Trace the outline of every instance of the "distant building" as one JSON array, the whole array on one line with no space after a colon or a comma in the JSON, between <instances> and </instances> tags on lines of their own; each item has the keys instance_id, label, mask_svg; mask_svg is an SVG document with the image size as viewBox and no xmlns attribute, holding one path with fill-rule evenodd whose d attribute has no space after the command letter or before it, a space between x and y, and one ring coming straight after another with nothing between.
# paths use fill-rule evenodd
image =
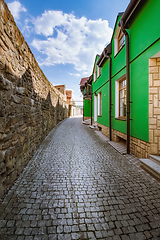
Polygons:
<instances>
[{"instance_id":1,"label":"distant building","mask_svg":"<svg viewBox=\"0 0 160 240\"><path fill-rule=\"evenodd\" d=\"M66 94L65 85L56 85L58 86L53 86L63 94L65 95Z\"/></svg>"},{"instance_id":2,"label":"distant building","mask_svg":"<svg viewBox=\"0 0 160 240\"><path fill-rule=\"evenodd\" d=\"M75 106L75 102L72 98L72 90L66 90L65 85L58 85L53 87L57 88L56 89L66 96L66 101L68 105L68 114L69 118L71 116L82 115L83 111L80 107Z\"/></svg>"},{"instance_id":3,"label":"distant building","mask_svg":"<svg viewBox=\"0 0 160 240\"><path fill-rule=\"evenodd\" d=\"M83 96L83 120L89 119L91 118L92 110L91 104L92 92L91 94L92 90L92 86L91 88L92 80L93 76L91 74L91 77L86 77L81 79L80 84L80 89Z\"/></svg>"},{"instance_id":4,"label":"distant building","mask_svg":"<svg viewBox=\"0 0 160 240\"><path fill-rule=\"evenodd\" d=\"M74 102L72 98L72 90L66 90L66 94L67 102L70 106L71 105L73 104L74 106Z\"/></svg>"}]
</instances>

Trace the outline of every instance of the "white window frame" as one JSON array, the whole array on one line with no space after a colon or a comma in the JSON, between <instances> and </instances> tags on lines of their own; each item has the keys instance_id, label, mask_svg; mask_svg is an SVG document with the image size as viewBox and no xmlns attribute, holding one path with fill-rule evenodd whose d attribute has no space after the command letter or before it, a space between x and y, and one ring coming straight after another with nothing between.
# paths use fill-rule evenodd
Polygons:
<instances>
[{"instance_id":1,"label":"white window frame","mask_svg":"<svg viewBox=\"0 0 160 240\"><path fill-rule=\"evenodd\" d=\"M102 116L102 92L99 92L98 95L98 116Z\"/></svg>"},{"instance_id":2,"label":"white window frame","mask_svg":"<svg viewBox=\"0 0 160 240\"><path fill-rule=\"evenodd\" d=\"M94 83L97 79L97 72L96 74L97 70L96 72L96 67L95 65L94 74Z\"/></svg>"},{"instance_id":3,"label":"white window frame","mask_svg":"<svg viewBox=\"0 0 160 240\"><path fill-rule=\"evenodd\" d=\"M119 85L120 81L125 80L126 80L126 75L123 75L122 77L117 80L116 79L115 86L115 118L124 119L126 119L126 117L120 117L119 114ZM126 87L127 89L127 86Z\"/></svg>"},{"instance_id":4,"label":"white window frame","mask_svg":"<svg viewBox=\"0 0 160 240\"><path fill-rule=\"evenodd\" d=\"M94 122L97 122L97 95L94 95Z\"/></svg>"},{"instance_id":5,"label":"white window frame","mask_svg":"<svg viewBox=\"0 0 160 240\"><path fill-rule=\"evenodd\" d=\"M118 42L119 34L121 30L121 29L118 25L117 28L115 35L114 42L114 56L118 55L117 54L121 49L119 51L118 46Z\"/></svg>"}]
</instances>

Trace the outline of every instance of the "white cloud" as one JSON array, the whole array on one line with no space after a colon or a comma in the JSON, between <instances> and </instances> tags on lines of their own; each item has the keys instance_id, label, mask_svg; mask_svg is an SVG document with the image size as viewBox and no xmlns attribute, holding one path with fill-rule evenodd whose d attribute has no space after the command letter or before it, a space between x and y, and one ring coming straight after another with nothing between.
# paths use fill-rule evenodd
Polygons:
<instances>
[{"instance_id":1,"label":"white cloud","mask_svg":"<svg viewBox=\"0 0 160 240\"><path fill-rule=\"evenodd\" d=\"M110 41L113 30L110 28L107 20L97 19L99 20L89 20L84 17L78 19L72 14L65 14L60 11L46 11L42 16L37 18L34 22L35 28L35 32L42 35L46 37L45 41L37 38L33 40L32 45L46 57L39 65L46 65L48 66L58 64L73 64L75 69L81 73L86 75L91 74L93 66L94 59L97 53L101 54L106 44Z\"/></svg>"},{"instance_id":2,"label":"white cloud","mask_svg":"<svg viewBox=\"0 0 160 240\"><path fill-rule=\"evenodd\" d=\"M69 75L77 77L78 77L82 76L78 73L69 73Z\"/></svg>"},{"instance_id":3,"label":"white cloud","mask_svg":"<svg viewBox=\"0 0 160 240\"><path fill-rule=\"evenodd\" d=\"M14 1L10 3L8 3L8 6L14 18L17 20L20 18L20 13L22 12L26 12L27 11L25 7L18 1Z\"/></svg>"}]
</instances>

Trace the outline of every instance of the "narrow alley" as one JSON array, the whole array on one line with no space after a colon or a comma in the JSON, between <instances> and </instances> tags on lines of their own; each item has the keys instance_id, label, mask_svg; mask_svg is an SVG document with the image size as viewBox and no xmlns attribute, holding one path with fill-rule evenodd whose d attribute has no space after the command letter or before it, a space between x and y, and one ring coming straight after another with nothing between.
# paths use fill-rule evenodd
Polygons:
<instances>
[{"instance_id":1,"label":"narrow alley","mask_svg":"<svg viewBox=\"0 0 160 240\"><path fill-rule=\"evenodd\" d=\"M48 239L54 240L89 239L138 240L149 239L156 240L160 239L160 184L150 176L129 161L106 142L101 139L87 126L82 124L82 118L74 117L65 120L53 129L40 146L14 185L9 191L0 207L0 240L9 240L13 239L17 240Z\"/></svg>"}]
</instances>

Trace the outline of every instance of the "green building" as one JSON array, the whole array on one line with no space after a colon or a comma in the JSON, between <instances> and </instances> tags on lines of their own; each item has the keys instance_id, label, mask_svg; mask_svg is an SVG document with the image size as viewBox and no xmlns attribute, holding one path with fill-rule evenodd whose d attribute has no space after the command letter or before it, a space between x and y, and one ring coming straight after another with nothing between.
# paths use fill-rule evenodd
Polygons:
<instances>
[{"instance_id":1,"label":"green building","mask_svg":"<svg viewBox=\"0 0 160 240\"><path fill-rule=\"evenodd\" d=\"M109 45L104 50L100 56L96 56L93 69L92 94L92 111L93 121L96 122L100 130L113 141L122 141L126 142L127 153L132 153L137 156L142 158L146 158L151 154L160 155L160 23L160 0L131 0L127 8L124 13L119 13L117 17L111 41Z\"/></svg>"},{"instance_id":2,"label":"green building","mask_svg":"<svg viewBox=\"0 0 160 240\"><path fill-rule=\"evenodd\" d=\"M93 78L92 79L92 75L91 77L82 78L80 84L80 89L83 96L83 121L88 119L92 119L92 110L91 112L92 106L92 86L91 86Z\"/></svg>"}]
</instances>

